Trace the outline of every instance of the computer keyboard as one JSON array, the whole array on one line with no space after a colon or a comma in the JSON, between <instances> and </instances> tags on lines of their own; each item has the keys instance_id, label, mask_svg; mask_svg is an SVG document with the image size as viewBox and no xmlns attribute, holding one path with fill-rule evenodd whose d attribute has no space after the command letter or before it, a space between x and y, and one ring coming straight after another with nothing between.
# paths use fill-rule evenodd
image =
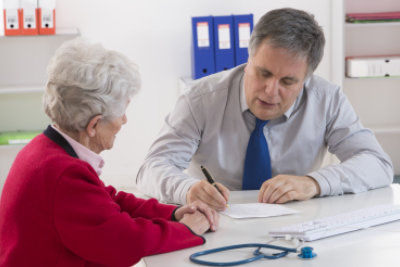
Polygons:
<instances>
[{"instance_id":1,"label":"computer keyboard","mask_svg":"<svg viewBox=\"0 0 400 267\"><path fill-rule=\"evenodd\" d=\"M275 237L283 237L290 236L305 241L311 241L349 232L391 222L396 220L400 220L400 205L386 204L361 209L336 215L288 226L269 231L270 236Z\"/></svg>"}]
</instances>

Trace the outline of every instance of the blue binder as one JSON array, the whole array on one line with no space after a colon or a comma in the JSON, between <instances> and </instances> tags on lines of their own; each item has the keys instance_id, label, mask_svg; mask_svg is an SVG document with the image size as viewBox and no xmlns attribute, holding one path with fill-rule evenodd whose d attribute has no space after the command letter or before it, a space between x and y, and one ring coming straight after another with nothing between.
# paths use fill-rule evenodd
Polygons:
<instances>
[{"instance_id":1,"label":"blue binder","mask_svg":"<svg viewBox=\"0 0 400 267\"><path fill-rule=\"evenodd\" d=\"M213 16L214 29L215 63L215 71L217 72L229 69L235 66L234 49L233 21L233 16Z\"/></svg>"},{"instance_id":2,"label":"blue binder","mask_svg":"<svg viewBox=\"0 0 400 267\"><path fill-rule=\"evenodd\" d=\"M247 62L248 58L248 46L250 38L251 33L253 29L253 14L247 14L245 15L234 15L233 21L234 27L235 49L235 60L236 66Z\"/></svg>"},{"instance_id":3,"label":"blue binder","mask_svg":"<svg viewBox=\"0 0 400 267\"><path fill-rule=\"evenodd\" d=\"M192 17L192 78L197 79L215 73L214 52L214 44L213 25L213 21L212 16L207 16L203 17Z\"/></svg>"}]
</instances>

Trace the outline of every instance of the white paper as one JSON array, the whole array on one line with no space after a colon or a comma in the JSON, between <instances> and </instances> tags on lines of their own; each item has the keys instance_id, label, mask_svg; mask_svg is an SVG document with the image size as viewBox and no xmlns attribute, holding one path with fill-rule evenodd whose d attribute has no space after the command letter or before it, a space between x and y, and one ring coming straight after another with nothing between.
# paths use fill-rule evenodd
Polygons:
<instances>
[{"instance_id":1,"label":"white paper","mask_svg":"<svg viewBox=\"0 0 400 267\"><path fill-rule=\"evenodd\" d=\"M229 24L221 24L219 25L218 26L218 31L219 45L219 49L231 49L230 31L230 27Z\"/></svg>"},{"instance_id":2,"label":"white paper","mask_svg":"<svg viewBox=\"0 0 400 267\"><path fill-rule=\"evenodd\" d=\"M239 48L247 48L249 45L250 38L251 34L250 29L250 23L240 23L238 24L239 34Z\"/></svg>"},{"instance_id":3,"label":"white paper","mask_svg":"<svg viewBox=\"0 0 400 267\"><path fill-rule=\"evenodd\" d=\"M248 218L265 217L269 217L300 213L297 210L285 207L283 205L279 204L254 203L248 203L246 204L230 204L225 211L220 213L229 216L233 218Z\"/></svg>"},{"instance_id":4,"label":"white paper","mask_svg":"<svg viewBox=\"0 0 400 267\"><path fill-rule=\"evenodd\" d=\"M208 22L198 22L197 25L197 33L198 47L208 47L210 46L209 33L209 27Z\"/></svg>"}]
</instances>

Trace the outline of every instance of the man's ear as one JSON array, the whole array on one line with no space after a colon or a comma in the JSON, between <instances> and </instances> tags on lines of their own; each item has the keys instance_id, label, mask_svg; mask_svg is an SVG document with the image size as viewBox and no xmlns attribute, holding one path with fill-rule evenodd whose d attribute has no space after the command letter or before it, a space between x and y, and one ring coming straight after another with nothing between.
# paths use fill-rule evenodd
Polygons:
<instances>
[{"instance_id":1,"label":"man's ear","mask_svg":"<svg viewBox=\"0 0 400 267\"><path fill-rule=\"evenodd\" d=\"M86 127L86 133L87 133L89 137L94 137L96 134L96 128L99 122L102 117L102 115L96 115L91 119Z\"/></svg>"},{"instance_id":2,"label":"man's ear","mask_svg":"<svg viewBox=\"0 0 400 267\"><path fill-rule=\"evenodd\" d=\"M248 68L249 62L250 61L247 61L245 67L244 68L244 72L247 72L247 70L249 67Z\"/></svg>"}]
</instances>

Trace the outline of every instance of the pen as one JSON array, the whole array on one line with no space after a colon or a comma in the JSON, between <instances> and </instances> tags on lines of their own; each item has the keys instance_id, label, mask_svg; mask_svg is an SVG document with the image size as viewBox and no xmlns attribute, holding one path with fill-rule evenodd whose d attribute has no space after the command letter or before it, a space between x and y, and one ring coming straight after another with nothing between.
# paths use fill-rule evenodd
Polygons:
<instances>
[{"instance_id":1,"label":"pen","mask_svg":"<svg viewBox=\"0 0 400 267\"><path fill-rule=\"evenodd\" d=\"M223 195L221 190L220 190L215 181L212 177L208 171L205 167L201 165L200 167L208 182L216 188L223 197L225 196ZM228 207L228 204L227 205Z\"/></svg>"}]
</instances>

